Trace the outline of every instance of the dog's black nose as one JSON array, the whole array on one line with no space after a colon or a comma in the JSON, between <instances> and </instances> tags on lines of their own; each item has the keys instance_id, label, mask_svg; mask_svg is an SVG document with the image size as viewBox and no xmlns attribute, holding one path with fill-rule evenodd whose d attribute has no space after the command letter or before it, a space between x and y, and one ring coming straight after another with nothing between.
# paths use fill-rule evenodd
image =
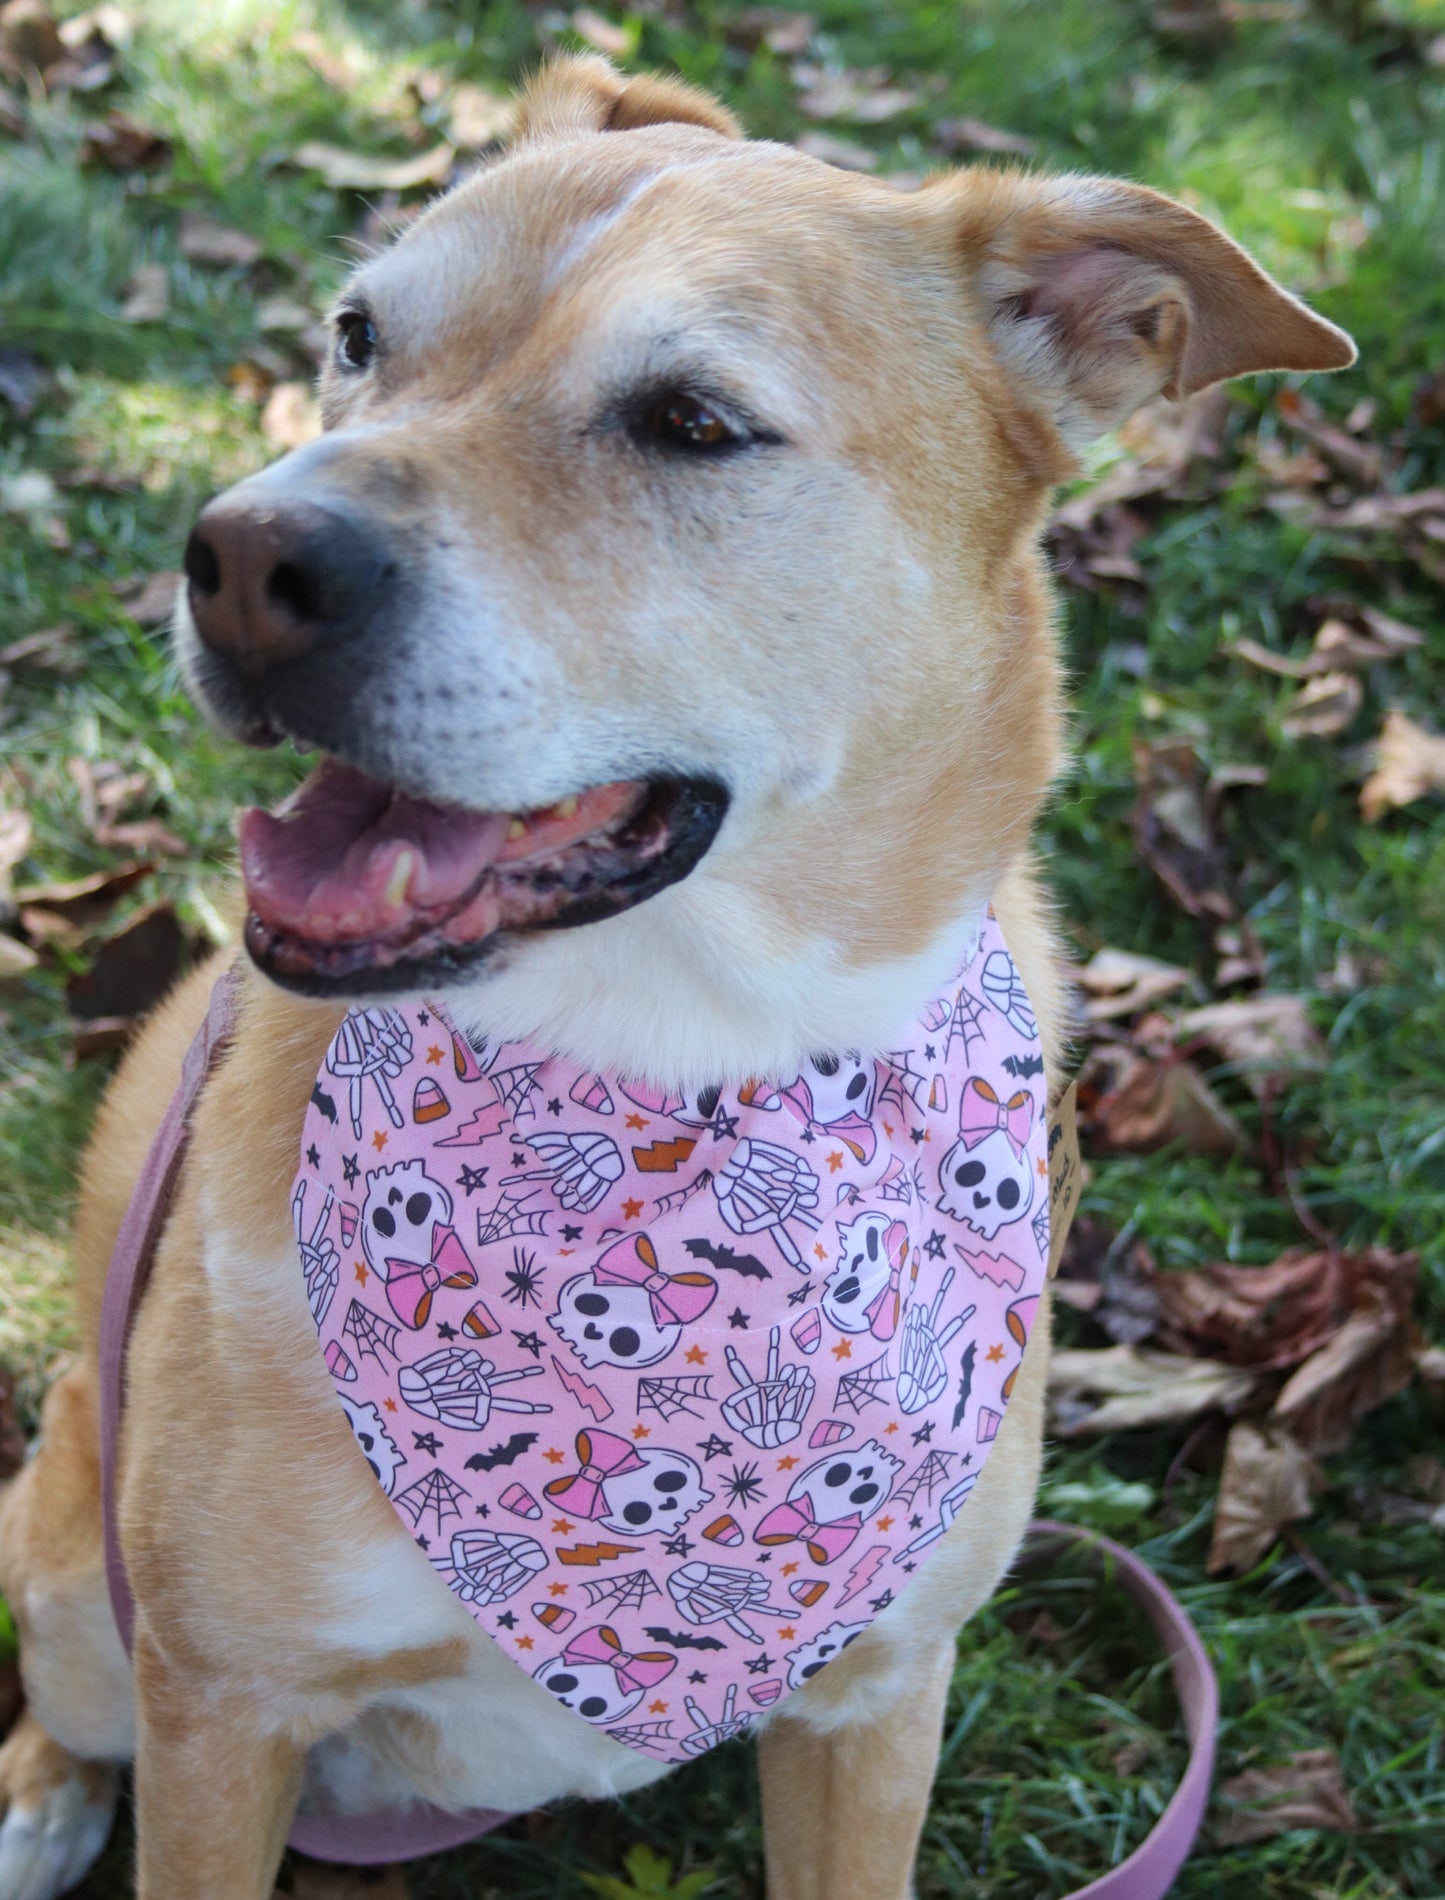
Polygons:
<instances>
[{"instance_id":1,"label":"dog's black nose","mask_svg":"<svg viewBox=\"0 0 1445 1900\"><path fill-rule=\"evenodd\" d=\"M247 495L243 488L217 498L203 510L188 541L184 559L190 609L202 643L251 679L360 630L379 608L397 570L386 554L379 533L333 507L261 493Z\"/></svg>"}]
</instances>

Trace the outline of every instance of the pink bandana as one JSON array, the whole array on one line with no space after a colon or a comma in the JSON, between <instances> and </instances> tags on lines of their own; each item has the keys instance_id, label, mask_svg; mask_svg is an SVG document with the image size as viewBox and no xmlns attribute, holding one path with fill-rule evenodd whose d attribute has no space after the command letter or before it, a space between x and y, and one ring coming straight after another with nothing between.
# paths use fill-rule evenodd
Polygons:
<instances>
[{"instance_id":1,"label":"pink bandana","mask_svg":"<svg viewBox=\"0 0 1445 1900\"><path fill-rule=\"evenodd\" d=\"M992 912L963 971L881 1059L820 1055L788 1083L705 1089L694 1099L591 1073L519 1042L473 1049L434 1004L353 1010L330 1047L306 1116L293 1204L306 1291L338 1398L380 1484L431 1562L484 1628L566 1706L629 1746L668 1761L701 1754L805 1683L895 1599L963 1507L997 1431L1045 1279L1048 1239L1045 1083L1035 1021Z\"/></svg>"}]
</instances>

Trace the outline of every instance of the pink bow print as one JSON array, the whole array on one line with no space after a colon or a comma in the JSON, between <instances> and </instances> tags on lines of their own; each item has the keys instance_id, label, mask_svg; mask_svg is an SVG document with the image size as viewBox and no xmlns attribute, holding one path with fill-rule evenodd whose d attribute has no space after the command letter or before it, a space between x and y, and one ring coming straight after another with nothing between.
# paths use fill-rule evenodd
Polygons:
<instances>
[{"instance_id":1,"label":"pink bow print","mask_svg":"<svg viewBox=\"0 0 1445 1900\"><path fill-rule=\"evenodd\" d=\"M664 1652L644 1652L634 1655L626 1652L616 1634L609 1626L601 1625L582 1632L569 1643L563 1653L562 1662L575 1667L584 1664L602 1664L612 1668L619 1688L626 1693L640 1693L665 1680L677 1666L677 1659Z\"/></svg>"},{"instance_id":2,"label":"pink bow print","mask_svg":"<svg viewBox=\"0 0 1445 1900\"><path fill-rule=\"evenodd\" d=\"M453 1228L437 1222L433 1229L431 1262L423 1263L387 1258L387 1296L392 1309L409 1329L418 1330L427 1322L434 1294L439 1287L468 1288L478 1285L478 1275Z\"/></svg>"},{"instance_id":3,"label":"pink bow print","mask_svg":"<svg viewBox=\"0 0 1445 1900\"><path fill-rule=\"evenodd\" d=\"M970 1149L996 1129L1003 1129L1016 1155L1022 1155L1032 1126L1035 1106L1028 1091L1019 1090L1006 1102L1001 1102L990 1084L974 1076L965 1083L960 1109L960 1136Z\"/></svg>"},{"instance_id":4,"label":"pink bow print","mask_svg":"<svg viewBox=\"0 0 1445 1900\"><path fill-rule=\"evenodd\" d=\"M754 1540L764 1545L777 1545L803 1540L813 1562L821 1566L832 1562L850 1548L863 1526L862 1516L855 1512L844 1518L820 1525L809 1515L810 1500L805 1495L797 1501L781 1503L768 1512L757 1527Z\"/></svg>"},{"instance_id":5,"label":"pink bow print","mask_svg":"<svg viewBox=\"0 0 1445 1900\"><path fill-rule=\"evenodd\" d=\"M871 1162L876 1151L878 1133L871 1122L853 1111L827 1124L817 1119L806 1082L800 1077L782 1092L782 1098L808 1129L816 1133L823 1133L842 1142L864 1166Z\"/></svg>"},{"instance_id":6,"label":"pink bow print","mask_svg":"<svg viewBox=\"0 0 1445 1900\"><path fill-rule=\"evenodd\" d=\"M583 1430L576 1435L575 1448L581 1468L575 1473L558 1478L544 1486L544 1495L553 1499L567 1498L569 1511L592 1520L606 1514L607 1508L603 1488L606 1478L644 1468L644 1461L629 1441L600 1430Z\"/></svg>"},{"instance_id":7,"label":"pink bow print","mask_svg":"<svg viewBox=\"0 0 1445 1900\"><path fill-rule=\"evenodd\" d=\"M653 1322L658 1326L685 1325L699 1318L709 1308L717 1294L717 1283L708 1275L691 1272L671 1276L660 1270L655 1249L647 1233L639 1233L619 1240L602 1255L592 1270L597 1285L630 1285L645 1288L649 1295Z\"/></svg>"},{"instance_id":8,"label":"pink bow print","mask_svg":"<svg viewBox=\"0 0 1445 1900\"><path fill-rule=\"evenodd\" d=\"M901 1299L901 1277L908 1253L908 1229L903 1222L894 1221L889 1224L884 1236L884 1245L890 1268L889 1280L865 1309L873 1337L885 1342L891 1340L897 1328Z\"/></svg>"}]
</instances>

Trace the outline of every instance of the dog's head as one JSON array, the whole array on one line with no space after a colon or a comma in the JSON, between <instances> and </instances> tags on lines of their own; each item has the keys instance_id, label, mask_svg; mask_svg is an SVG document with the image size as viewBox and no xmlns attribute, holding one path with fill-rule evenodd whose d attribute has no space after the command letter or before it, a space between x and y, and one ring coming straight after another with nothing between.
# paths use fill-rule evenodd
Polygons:
<instances>
[{"instance_id":1,"label":"dog's head","mask_svg":"<svg viewBox=\"0 0 1445 1900\"><path fill-rule=\"evenodd\" d=\"M1025 839L1061 750L1055 659L1037 538L1049 494L1083 443L1149 400L1264 367L1327 369L1351 360L1349 340L1281 290L1209 223L1148 190L1095 179L963 171L905 196L777 145L744 141L718 105L671 81L623 79L598 59L558 63L529 90L512 150L456 188L357 273L336 311L321 438L212 502L191 537L179 642L192 688L220 726L260 744L288 735L328 757L284 813L242 822L251 955L282 983L328 995L445 988L462 1021L510 1036L545 1032L579 1059L673 1082L795 1070L805 1053L887 1037L900 1009L949 973L967 929Z\"/></svg>"}]
</instances>

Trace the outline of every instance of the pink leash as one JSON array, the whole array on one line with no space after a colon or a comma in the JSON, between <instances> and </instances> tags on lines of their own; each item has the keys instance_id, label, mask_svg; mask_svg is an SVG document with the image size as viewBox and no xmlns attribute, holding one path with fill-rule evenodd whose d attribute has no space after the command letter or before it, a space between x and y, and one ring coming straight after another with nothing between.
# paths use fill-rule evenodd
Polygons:
<instances>
[{"instance_id":1,"label":"pink leash","mask_svg":"<svg viewBox=\"0 0 1445 1900\"><path fill-rule=\"evenodd\" d=\"M104 1294L100 1334L100 1433L104 1550L108 1585L117 1626L128 1654L132 1646L134 1606L118 1538L115 1481L118 1439L125 1397L125 1362L129 1338L189 1143L191 1116L206 1079L224 1052L234 1027L238 981L234 967L217 980L206 1016L184 1059L181 1081L150 1149L116 1240ZM1153 1831L1126 1861L1072 1896L1070 1900L1164 1900L1198 1833L1210 1791L1218 1716L1218 1686L1199 1636L1178 1600L1140 1559L1113 1541L1058 1522L1034 1522L1022 1562L1037 1569L1061 1542L1080 1545L1098 1569L1115 1573L1126 1591L1143 1610L1167 1650L1191 1748L1185 1774ZM487 1809L451 1814L425 1804L363 1816L297 1816L289 1845L310 1856L349 1865L383 1864L435 1854L478 1837L513 1817Z\"/></svg>"}]
</instances>

